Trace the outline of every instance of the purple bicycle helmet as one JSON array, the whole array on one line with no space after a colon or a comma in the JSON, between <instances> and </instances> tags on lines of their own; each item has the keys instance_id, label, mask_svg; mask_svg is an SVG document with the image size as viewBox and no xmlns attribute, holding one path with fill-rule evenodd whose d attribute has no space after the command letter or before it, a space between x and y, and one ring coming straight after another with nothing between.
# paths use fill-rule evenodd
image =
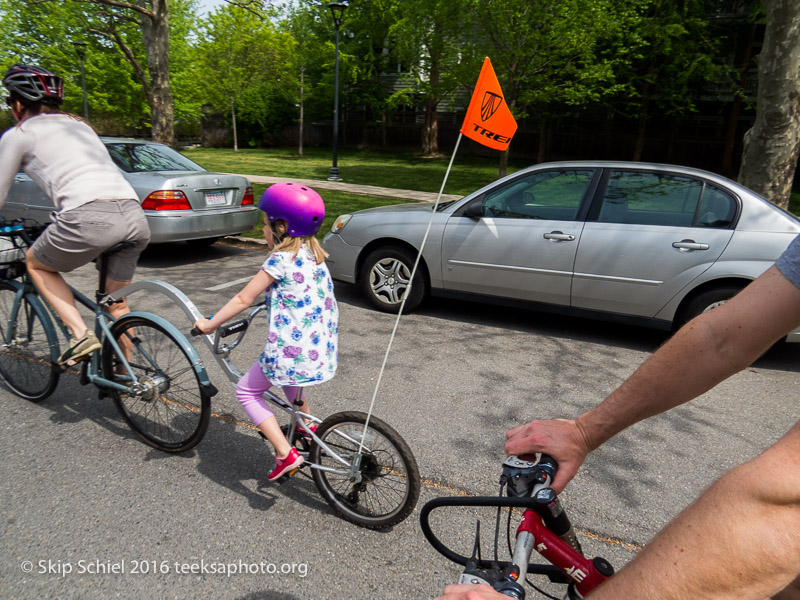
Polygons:
<instances>
[{"instance_id":1,"label":"purple bicycle helmet","mask_svg":"<svg viewBox=\"0 0 800 600\"><path fill-rule=\"evenodd\" d=\"M281 182L272 185L264 192L258 204L258 208L265 212L269 221L284 220L287 224L287 233L291 236L303 236L314 235L320 230L325 214L325 208L323 200L317 192L307 186L290 182Z\"/></svg>"},{"instance_id":2,"label":"purple bicycle helmet","mask_svg":"<svg viewBox=\"0 0 800 600\"><path fill-rule=\"evenodd\" d=\"M9 91L15 93L25 101L34 102L41 101L48 104L59 105L63 99L63 80L52 72L37 66L20 64L18 63L9 68L3 78L3 84Z\"/></svg>"}]
</instances>

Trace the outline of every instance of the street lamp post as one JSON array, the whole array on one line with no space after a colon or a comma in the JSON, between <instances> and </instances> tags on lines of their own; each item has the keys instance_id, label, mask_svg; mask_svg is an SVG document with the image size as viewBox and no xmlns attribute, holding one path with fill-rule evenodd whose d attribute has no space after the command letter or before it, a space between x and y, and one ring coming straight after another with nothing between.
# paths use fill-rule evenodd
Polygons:
<instances>
[{"instance_id":1,"label":"street lamp post","mask_svg":"<svg viewBox=\"0 0 800 600\"><path fill-rule=\"evenodd\" d=\"M337 181L341 180L337 164L338 121L339 122L338 112L339 72L339 31L343 16L345 10L348 6L346 2L331 2L327 5L331 12L335 23L335 59L334 92L333 127L333 152L332 165L328 179L332 181Z\"/></svg>"},{"instance_id":2,"label":"street lamp post","mask_svg":"<svg viewBox=\"0 0 800 600\"><path fill-rule=\"evenodd\" d=\"M87 44L86 42L73 41L72 43L75 47L80 60L82 94L83 102L83 111L84 117L87 121L89 120L86 88L84 62L85 52Z\"/></svg>"}]
</instances>

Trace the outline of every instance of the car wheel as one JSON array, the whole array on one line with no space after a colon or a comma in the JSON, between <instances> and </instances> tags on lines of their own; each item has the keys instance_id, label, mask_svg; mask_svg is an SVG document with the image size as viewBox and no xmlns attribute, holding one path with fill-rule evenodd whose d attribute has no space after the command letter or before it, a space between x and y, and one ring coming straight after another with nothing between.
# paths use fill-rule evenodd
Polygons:
<instances>
[{"instance_id":1,"label":"car wheel","mask_svg":"<svg viewBox=\"0 0 800 600\"><path fill-rule=\"evenodd\" d=\"M360 279L361 289L377 309L386 312L397 313L408 290L411 274L415 259L408 250L397 247L389 246L375 250L367 256L362 269ZM410 294L404 306L404 312L409 312L413 310L420 304L427 294L427 284L420 267L418 267L413 283L410 287Z\"/></svg>"},{"instance_id":2,"label":"car wheel","mask_svg":"<svg viewBox=\"0 0 800 600\"><path fill-rule=\"evenodd\" d=\"M701 293L691 300L682 308L676 321L676 329L681 327L697 316L719 306L737 294L743 288L736 286L725 286L706 291Z\"/></svg>"},{"instance_id":3,"label":"car wheel","mask_svg":"<svg viewBox=\"0 0 800 600\"><path fill-rule=\"evenodd\" d=\"M190 240L187 240L187 244L193 247L198 248L204 248L209 247L214 244L218 240L222 238L218 237L213 237L211 238L206 238Z\"/></svg>"}]
</instances>

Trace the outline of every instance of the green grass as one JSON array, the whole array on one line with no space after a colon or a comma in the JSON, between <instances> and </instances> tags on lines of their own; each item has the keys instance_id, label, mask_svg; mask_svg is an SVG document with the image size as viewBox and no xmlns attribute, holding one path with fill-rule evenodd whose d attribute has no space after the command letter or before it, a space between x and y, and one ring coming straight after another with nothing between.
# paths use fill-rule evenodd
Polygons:
<instances>
[{"instance_id":1,"label":"green grass","mask_svg":"<svg viewBox=\"0 0 800 600\"><path fill-rule=\"evenodd\" d=\"M439 192L450 160L450 155L439 158L423 158L411 152L343 149L338 156L338 166L344 182L400 189ZM294 149L241 149L237 152L222 148L193 148L181 152L209 170L244 174L315 180L326 180L329 175L332 157L329 149L307 148L301 158ZM454 161L443 193L465 195L498 179L499 157L486 158L469 156L459 152ZM338 215L367 208L405 202L386 198L322 191L326 206L326 217L319 235L325 235ZM800 190L792 192L788 211L800 217ZM511 173L527 166L527 162L511 161L506 172ZM262 238L260 225L243 235L246 237ZM266 185L253 185L257 200L266 189Z\"/></svg>"},{"instance_id":2,"label":"green grass","mask_svg":"<svg viewBox=\"0 0 800 600\"><path fill-rule=\"evenodd\" d=\"M363 150L344 150L339 153L337 161L341 176L345 182L383 187L431 192L439 192L450 158L446 157L432 159L422 158L410 152ZM237 153L230 149L193 148L181 152L208 170L256 176L270 176L301 179L326 180L329 175L332 159L330 150L312 148L305 150L302 158L292 149L240 149ZM482 158L457 154L452 167L444 193L464 195L498 179L499 158ZM367 208L407 202L403 200L327 191L320 191L326 203L326 217L318 237L324 236L339 215ZM242 235L261 239L263 223L261 219L258 226ZM257 200L268 186L254 184L254 193ZM508 173L524 168L528 163L509 164Z\"/></svg>"},{"instance_id":3,"label":"green grass","mask_svg":"<svg viewBox=\"0 0 800 600\"><path fill-rule=\"evenodd\" d=\"M344 150L339 153L337 162L341 177L345 182L383 187L431 192L439 192L451 156L432 159L422 158L410 152L366 150ZM332 159L330 150L312 148L305 150L302 158L293 149L241 149L237 152L227 149L196 148L183 151L185 155L209 170L254 175L319 180L326 180L329 175ZM499 157L483 158L457 154L443 193L464 195L498 179ZM508 173L524 168L528 163L517 162L509 165Z\"/></svg>"},{"instance_id":4,"label":"green grass","mask_svg":"<svg viewBox=\"0 0 800 600\"><path fill-rule=\"evenodd\" d=\"M326 214L322 227L316 237L320 239L329 232L336 218L342 214L373 207L403 203L403 200L394 200L386 198L327 191L321 191L326 207ZM257 226L248 232L243 233L241 237L263 239L263 213L260 212L259 222ZM268 185L254 184L253 189L257 202Z\"/></svg>"},{"instance_id":5,"label":"green grass","mask_svg":"<svg viewBox=\"0 0 800 600\"><path fill-rule=\"evenodd\" d=\"M794 215L800 217L800 191L793 191L790 197L789 205L788 210Z\"/></svg>"}]
</instances>

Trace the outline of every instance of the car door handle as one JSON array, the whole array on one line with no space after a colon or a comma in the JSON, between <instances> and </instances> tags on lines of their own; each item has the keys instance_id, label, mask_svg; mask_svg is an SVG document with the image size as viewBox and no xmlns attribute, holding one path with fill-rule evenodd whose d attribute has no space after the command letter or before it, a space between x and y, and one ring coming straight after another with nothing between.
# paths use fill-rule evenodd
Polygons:
<instances>
[{"instance_id":1,"label":"car door handle","mask_svg":"<svg viewBox=\"0 0 800 600\"><path fill-rule=\"evenodd\" d=\"M683 240L680 242L673 242L672 247L683 251L706 250L710 248L709 244L701 243L697 243L692 240Z\"/></svg>"},{"instance_id":2,"label":"car door handle","mask_svg":"<svg viewBox=\"0 0 800 600\"><path fill-rule=\"evenodd\" d=\"M543 235L544 239L552 240L557 241L574 241L576 236L569 234L565 234L559 231L554 231Z\"/></svg>"}]
</instances>

